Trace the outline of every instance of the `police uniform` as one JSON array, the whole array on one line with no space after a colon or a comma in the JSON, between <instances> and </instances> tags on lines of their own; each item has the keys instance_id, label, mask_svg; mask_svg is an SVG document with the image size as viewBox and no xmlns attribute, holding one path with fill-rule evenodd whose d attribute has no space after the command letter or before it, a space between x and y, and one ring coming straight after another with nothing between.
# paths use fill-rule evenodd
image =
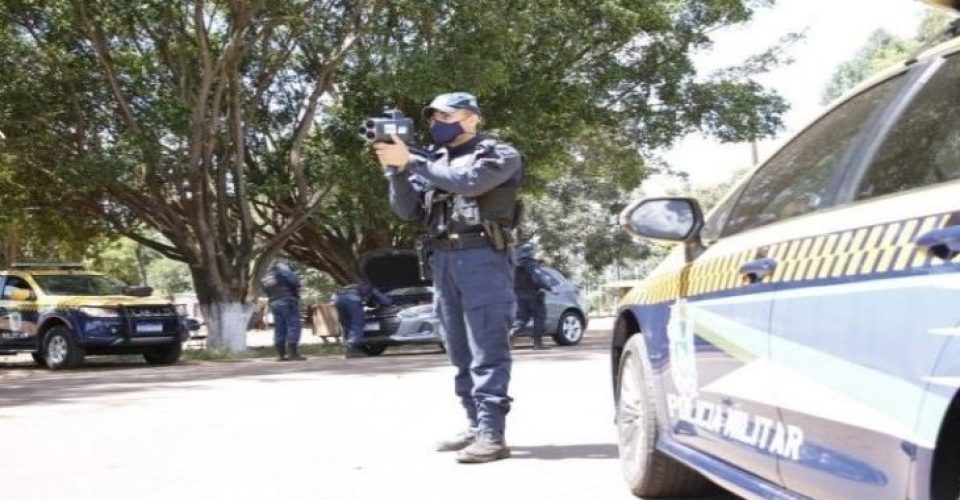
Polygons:
<instances>
[{"instance_id":1,"label":"police uniform","mask_svg":"<svg viewBox=\"0 0 960 500\"><path fill-rule=\"evenodd\" d=\"M305 359L298 354L298 345L302 328L299 309L300 281L298 277L287 265L280 263L273 266L262 278L261 284L269 299L269 305L274 318L274 344L277 351L277 361L296 360Z\"/></svg>"},{"instance_id":2,"label":"police uniform","mask_svg":"<svg viewBox=\"0 0 960 500\"><path fill-rule=\"evenodd\" d=\"M345 353L346 357L354 357L362 355L361 345L365 322L363 306L372 300L385 307L392 304L391 299L370 284L350 284L338 291L334 298L334 305L337 311L347 349Z\"/></svg>"},{"instance_id":3,"label":"police uniform","mask_svg":"<svg viewBox=\"0 0 960 500\"><path fill-rule=\"evenodd\" d=\"M514 331L524 328L531 318L533 319L533 329L532 334L535 349L543 348L542 337L546 332L546 310L544 292L552 288L542 274L539 262L531 255L521 255L518 259L515 282L515 292L517 296L517 316L514 325Z\"/></svg>"},{"instance_id":4,"label":"police uniform","mask_svg":"<svg viewBox=\"0 0 960 500\"><path fill-rule=\"evenodd\" d=\"M485 134L478 134L470 140L455 147L434 147L431 159L414 155L403 172L390 175L390 202L395 214L406 220L419 221L426 226L437 312L446 334L446 350L456 368L455 391L461 401L472 429L477 429L477 434L502 442L506 416L513 401L508 394L511 364L508 334L515 303L513 287L513 256L505 239L515 221L517 196L523 175L521 157L516 149ZM496 458L504 458L509 452L503 444ZM457 460L466 461L461 453Z\"/></svg>"}]
</instances>

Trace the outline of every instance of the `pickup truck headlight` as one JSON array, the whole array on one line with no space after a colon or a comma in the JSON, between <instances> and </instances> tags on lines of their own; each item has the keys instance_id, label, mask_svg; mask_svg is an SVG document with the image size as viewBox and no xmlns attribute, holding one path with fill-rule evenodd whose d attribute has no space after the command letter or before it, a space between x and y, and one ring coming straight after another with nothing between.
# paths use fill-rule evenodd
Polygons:
<instances>
[{"instance_id":1,"label":"pickup truck headlight","mask_svg":"<svg viewBox=\"0 0 960 500\"><path fill-rule=\"evenodd\" d=\"M117 309L98 307L80 307L79 311L84 314L91 317L102 318L114 318L119 317L119 313Z\"/></svg>"}]
</instances>

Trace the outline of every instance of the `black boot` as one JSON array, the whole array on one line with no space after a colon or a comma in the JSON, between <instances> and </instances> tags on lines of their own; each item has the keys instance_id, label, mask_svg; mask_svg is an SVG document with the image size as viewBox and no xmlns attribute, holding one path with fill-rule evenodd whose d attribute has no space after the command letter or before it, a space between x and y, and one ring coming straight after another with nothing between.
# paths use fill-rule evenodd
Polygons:
<instances>
[{"instance_id":1,"label":"black boot","mask_svg":"<svg viewBox=\"0 0 960 500\"><path fill-rule=\"evenodd\" d=\"M277 352L277 356L276 361L280 362L289 360L286 357L286 349L284 344L276 344L275 347Z\"/></svg>"},{"instance_id":2,"label":"black boot","mask_svg":"<svg viewBox=\"0 0 960 500\"><path fill-rule=\"evenodd\" d=\"M294 361L302 361L307 359L298 353L298 344L289 344L287 347L290 354L287 360Z\"/></svg>"}]
</instances>

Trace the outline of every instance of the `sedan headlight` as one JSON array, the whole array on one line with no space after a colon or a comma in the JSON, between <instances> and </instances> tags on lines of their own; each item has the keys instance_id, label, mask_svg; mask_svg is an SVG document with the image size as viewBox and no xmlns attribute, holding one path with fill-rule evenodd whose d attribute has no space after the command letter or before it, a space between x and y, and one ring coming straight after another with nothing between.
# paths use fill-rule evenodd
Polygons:
<instances>
[{"instance_id":1,"label":"sedan headlight","mask_svg":"<svg viewBox=\"0 0 960 500\"><path fill-rule=\"evenodd\" d=\"M119 313L117 309L98 307L80 307L79 311L84 314L91 317L104 318L112 318L119 317Z\"/></svg>"},{"instance_id":2,"label":"sedan headlight","mask_svg":"<svg viewBox=\"0 0 960 500\"><path fill-rule=\"evenodd\" d=\"M428 304L429 305L424 305L407 308L399 312L397 316L402 319L408 319L420 317L428 317L434 315L433 306Z\"/></svg>"}]
</instances>

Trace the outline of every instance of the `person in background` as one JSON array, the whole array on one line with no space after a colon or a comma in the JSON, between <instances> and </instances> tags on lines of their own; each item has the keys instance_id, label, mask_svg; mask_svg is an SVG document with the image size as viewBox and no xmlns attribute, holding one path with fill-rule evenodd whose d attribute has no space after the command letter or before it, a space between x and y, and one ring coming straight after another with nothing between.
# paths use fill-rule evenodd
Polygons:
<instances>
[{"instance_id":1,"label":"person in background","mask_svg":"<svg viewBox=\"0 0 960 500\"><path fill-rule=\"evenodd\" d=\"M364 316L364 305L369 305L374 302L384 307L392 304L391 299L369 283L358 283L349 285L339 290L334 297L334 305L337 311L340 324L342 329L345 346L344 357L348 359L367 356L362 347L365 321Z\"/></svg>"},{"instance_id":2,"label":"person in background","mask_svg":"<svg viewBox=\"0 0 960 500\"><path fill-rule=\"evenodd\" d=\"M276 261L262 278L261 285L269 300L269 306L274 318L274 345L277 352L277 361L301 361L307 359L298 353L298 346L302 328L300 313L300 279L286 262Z\"/></svg>"},{"instance_id":3,"label":"person in background","mask_svg":"<svg viewBox=\"0 0 960 500\"><path fill-rule=\"evenodd\" d=\"M533 319L533 349L537 350L544 349L542 338L546 333L546 315L545 292L553 290L544 276L540 263L535 257L535 244L528 242L520 246L517 250L517 264L515 274L514 288L517 298L517 313L513 328L514 333L525 327L531 318Z\"/></svg>"}]
</instances>

